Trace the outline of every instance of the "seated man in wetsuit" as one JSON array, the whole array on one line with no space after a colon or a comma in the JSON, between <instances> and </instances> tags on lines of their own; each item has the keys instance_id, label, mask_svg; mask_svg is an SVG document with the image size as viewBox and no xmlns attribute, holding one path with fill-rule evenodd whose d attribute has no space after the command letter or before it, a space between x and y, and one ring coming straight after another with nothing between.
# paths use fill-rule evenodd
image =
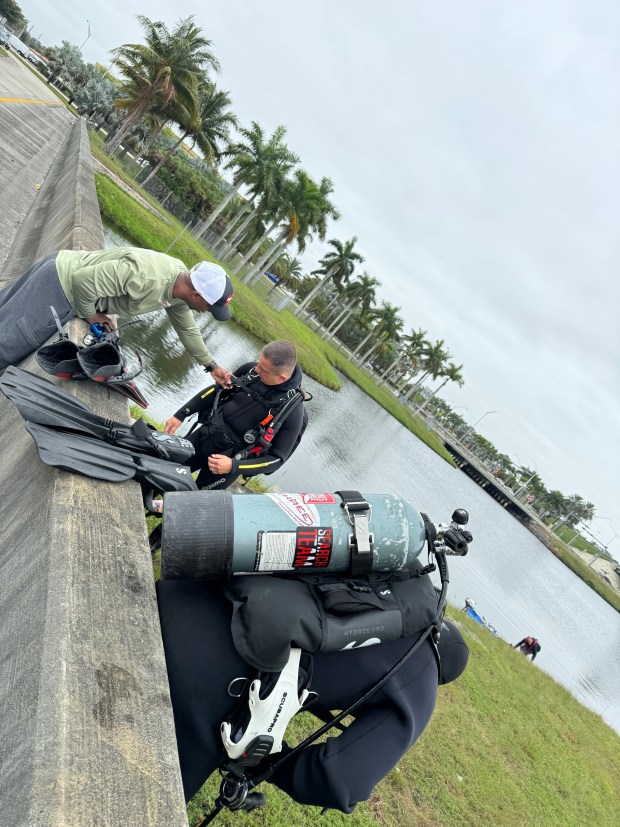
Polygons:
<instances>
[{"instance_id":1,"label":"seated man in wetsuit","mask_svg":"<svg viewBox=\"0 0 620 827\"><path fill-rule=\"evenodd\" d=\"M265 345L259 354L258 361L245 363L233 372L233 388L220 391L213 385L201 391L185 404L166 422L165 433L173 435L185 418L198 412L200 427L188 436L196 452L188 464L192 471L200 470L196 483L200 489L226 489L239 475L248 476L272 473L286 461L294 448L302 427L304 415L303 393L300 389L303 373L296 363L296 351L292 344L281 339Z\"/></svg>"}]
</instances>

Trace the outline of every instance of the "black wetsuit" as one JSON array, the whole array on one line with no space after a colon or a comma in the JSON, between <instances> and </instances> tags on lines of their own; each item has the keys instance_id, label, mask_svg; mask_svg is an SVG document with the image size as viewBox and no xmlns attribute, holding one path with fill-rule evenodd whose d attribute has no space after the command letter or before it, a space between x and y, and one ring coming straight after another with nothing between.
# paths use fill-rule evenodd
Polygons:
<instances>
[{"instance_id":1,"label":"black wetsuit","mask_svg":"<svg viewBox=\"0 0 620 827\"><path fill-rule=\"evenodd\" d=\"M301 386L302 372L298 364L289 380L277 385L266 385L257 377L247 387L261 398L259 400L237 387L222 393L218 407L222 412L224 422L234 433L237 441L235 446L228 446L216 435L213 424L202 425L188 437L194 446L196 452L188 464L192 471L200 470L197 480L198 487L204 489L222 489L228 487L240 474L249 477L273 472L287 460L294 446L302 426L303 414L303 403L296 406L286 418L267 452L241 459L235 459L234 454L248 446L244 441L244 434L257 427L277 401L293 390ZM200 422L206 422L212 410L218 387L214 385L204 389L178 410L174 416L181 421L193 414L198 413ZM214 475L208 469L207 460L212 453L233 457L232 471L228 474ZM242 365L233 372L236 377L244 377L257 365L256 361Z\"/></svg>"},{"instance_id":2,"label":"black wetsuit","mask_svg":"<svg viewBox=\"0 0 620 827\"><path fill-rule=\"evenodd\" d=\"M224 755L219 729L220 722L228 719L237 702L226 694L230 681L238 676L254 677L256 673L234 650L230 628L232 607L215 582L170 580L157 582L159 608L175 722L181 770L186 800L191 799L221 763ZM284 765L269 779L299 803L351 812L358 802L368 799L374 787L396 764L422 733L433 713L438 683L437 663L430 643L424 642L421 647L383 687L355 712L355 720L345 731L304 750ZM412 645L412 637L349 651L315 655L311 689L318 692L321 704L328 709L345 709L379 681Z\"/></svg>"}]
</instances>

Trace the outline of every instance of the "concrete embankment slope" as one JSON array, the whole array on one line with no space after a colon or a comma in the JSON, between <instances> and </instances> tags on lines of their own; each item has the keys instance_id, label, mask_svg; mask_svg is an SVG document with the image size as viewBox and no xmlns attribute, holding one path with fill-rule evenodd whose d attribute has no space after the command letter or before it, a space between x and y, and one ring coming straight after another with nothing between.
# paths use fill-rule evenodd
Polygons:
<instances>
[{"instance_id":1,"label":"concrete embankment slope","mask_svg":"<svg viewBox=\"0 0 620 827\"><path fill-rule=\"evenodd\" d=\"M0 476L0 583L0 648L2 652L0 688L0 823L18 827L52 825L187 825L140 492L136 482L109 485L43 466L19 415L10 402L0 394L2 433ZM101 248L103 241L84 122L72 120L64 131L52 120L60 140L52 163L35 170L35 158L26 172L42 185L16 237L2 274L17 274L39 257L62 247ZM92 383L63 383L64 387L106 417L127 421L127 404ZM70 332L77 341L85 334L85 324L73 321ZM13 121L15 146L22 140L19 121ZM32 356L21 367L38 370ZM0 187L0 216L7 195Z\"/></svg>"}]
</instances>

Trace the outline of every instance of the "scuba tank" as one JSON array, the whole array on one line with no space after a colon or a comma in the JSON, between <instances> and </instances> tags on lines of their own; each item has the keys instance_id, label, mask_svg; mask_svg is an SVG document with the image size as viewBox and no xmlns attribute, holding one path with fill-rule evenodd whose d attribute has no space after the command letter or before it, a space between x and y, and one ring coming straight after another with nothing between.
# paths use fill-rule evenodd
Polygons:
<instances>
[{"instance_id":1,"label":"scuba tank","mask_svg":"<svg viewBox=\"0 0 620 827\"><path fill-rule=\"evenodd\" d=\"M387 494L363 496L357 492L314 493L281 493L254 495L232 494L227 491L199 491L183 493L170 493L165 496L162 530L162 577L172 579L226 578L232 574L257 573L323 574L341 572L357 575L377 571L394 571L409 567L421 553L426 540L425 526L421 515L402 497Z\"/></svg>"}]
</instances>

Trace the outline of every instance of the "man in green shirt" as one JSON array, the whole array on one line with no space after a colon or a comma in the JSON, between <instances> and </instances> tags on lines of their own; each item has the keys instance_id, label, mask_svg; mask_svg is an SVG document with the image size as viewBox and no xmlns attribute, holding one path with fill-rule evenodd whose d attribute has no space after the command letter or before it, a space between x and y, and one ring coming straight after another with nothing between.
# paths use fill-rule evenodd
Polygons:
<instances>
[{"instance_id":1,"label":"man in green shirt","mask_svg":"<svg viewBox=\"0 0 620 827\"><path fill-rule=\"evenodd\" d=\"M47 341L56 329L49 305L55 306L63 324L74 317L82 318L89 323L106 323L114 327L111 315L135 316L164 309L184 348L199 362L209 370L217 382L226 386L230 374L217 364L207 349L191 311L209 312L220 322L230 318L229 302L233 295L232 283L222 267L210 262L200 262L190 270L178 259L155 251L130 247L99 251L80 251L62 250L38 262L9 287L0 291L0 372L9 365L16 364Z\"/></svg>"}]
</instances>

